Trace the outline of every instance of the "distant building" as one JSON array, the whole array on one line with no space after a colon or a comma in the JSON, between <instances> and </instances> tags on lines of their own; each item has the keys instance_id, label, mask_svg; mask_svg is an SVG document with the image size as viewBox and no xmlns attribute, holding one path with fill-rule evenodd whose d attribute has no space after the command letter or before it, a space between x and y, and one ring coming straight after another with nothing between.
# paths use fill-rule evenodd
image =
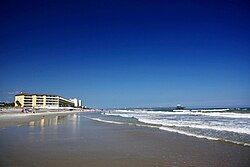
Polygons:
<instances>
[{"instance_id":1,"label":"distant building","mask_svg":"<svg viewBox=\"0 0 250 167\"><path fill-rule=\"evenodd\" d=\"M33 94L21 93L16 95L15 96L15 106L23 107L28 108L51 108L68 107L74 107L74 103L72 101L57 95L43 94Z\"/></svg>"},{"instance_id":2,"label":"distant building","mask_svg":"<svg viewBox=\"0 0 250 167\"><path fill-rule=\"evenodd\" d=\"M69 99L70 101L74 103L74 107L78 107L78 100L75 98L71 99Z\"/></svg>"},{"instance_id":3,"label":"distant building","mask_svg":"<svg viewBox=\"0 0 250 167\"><path fill-rule=\"evenodd\" d=\"M82 101L75 98L71 99L70 100L74 103L74 107L82 107Z\"/></svg>"},{"instance_id":4,"label":"distant building","mask_svg":"<svg viewBox=\"0 0 250 167\"><path fill-rule=\"evenodd\" d=\"M78 100L78 106L81 107L82 107L82 101L80 100Z\"/></svg>"}]
</instances>

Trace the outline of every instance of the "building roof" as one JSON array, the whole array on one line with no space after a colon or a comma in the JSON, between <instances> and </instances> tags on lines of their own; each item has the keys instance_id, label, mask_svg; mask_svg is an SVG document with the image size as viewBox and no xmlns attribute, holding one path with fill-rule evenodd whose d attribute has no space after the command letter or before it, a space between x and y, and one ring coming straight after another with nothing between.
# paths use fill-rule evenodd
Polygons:
<instances>
[{"instance_id":1,"label":"building roof","mask_svg":"<svg viewBox=\"0 0 250 167\"><path fill-rule=\"evenodd\" d=\"M73 103L72 101L61 96L53 94L46 94L32 93L33 94L27 93L21 93L14 95L17 96L22 96L22 95L26 96L30 96L34 95L39 96L45 96L43 95L48 96L56 96L63 100Z\"/></svg>"},{"instance_id":2,"label":"building roof","mask_svg":"<svg viewBox=\"0 0 250 167\"><path fill-rule=\"evenodd\" d=\"M33 96L31 95L44 96L42 95L49 96L58 96L60 95L51 94L47 94L33 93L32 94L26 93L20 93L15 95L16 96L26 95L30 95Z\"/></svg>"}]
</instances>

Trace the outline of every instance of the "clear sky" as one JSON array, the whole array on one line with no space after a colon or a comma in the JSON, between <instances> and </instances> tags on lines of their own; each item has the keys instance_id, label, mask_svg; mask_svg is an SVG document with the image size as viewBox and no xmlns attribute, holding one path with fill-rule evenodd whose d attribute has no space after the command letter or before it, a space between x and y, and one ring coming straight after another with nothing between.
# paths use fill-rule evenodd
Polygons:
<instances>
[{"instance_id":1,"label":"clear sky","mask_svg":"<svg viewBox=\"0 0 250 167\"><path fill-rule=\"evenodd\" d=\"M180 104L187 106L221 106L250 105L250 5L249 1L234 0L216 1L210 0L204 1L200 0L190 1L157 0L149 1L144 0L118 1L112 0L65 1L61 0L55 1L51 0L33 1L6 0L1 2L0 9L0 73L1 77L0 84L0 101L12 101L15 93L19 92L38 93L47 93L58 94L68 98L74 97L82 99L90 107L126 107L173 106Z\"/></svg>"}]
</instances>

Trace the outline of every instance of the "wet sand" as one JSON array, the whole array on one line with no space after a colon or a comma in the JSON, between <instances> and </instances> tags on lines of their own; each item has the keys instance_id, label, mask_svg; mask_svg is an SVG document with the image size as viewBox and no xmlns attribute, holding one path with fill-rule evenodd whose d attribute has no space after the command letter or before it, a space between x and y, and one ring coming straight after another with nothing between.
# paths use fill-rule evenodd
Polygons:
<instances>
[{"instance_id":1,"label":"wet sand","mask_svg":"<svg viewBox=\"0 0 250 167\"><path fill-rule=\"evenodd\" d=\"M42 119L30 122L21 126L13 126L0 129L0 166L44 166L48 167L53 166L125 166L133 167L158 166L235 166L249 166L250 162L250 147L246 147L234 144L225 143L218 141L211 141L204 139L200 139L183 135L152 128L140 127L128 125L121 125L98 122L84 117L91 113L82 113Z\"/></svg>"},{"instance_id":2,"label":"wet sand","mask_svg":"<svg viewBox=\"0 0 250 167\"><path fill-rule=\"evenodd\" d=\"M65 116L69 114L75 113L86 112L90 110L69 111L65 110L66 111L47 111L32 113L21 113L21 110L17 112L11 112L9 111L3 114L1 112L0 117L0 128L2 128L15 125L19 125L30 122L31 121L37 121L42 119L43 118L49 119L54 117L57 116Z\"/></svg>"}]
</instances>

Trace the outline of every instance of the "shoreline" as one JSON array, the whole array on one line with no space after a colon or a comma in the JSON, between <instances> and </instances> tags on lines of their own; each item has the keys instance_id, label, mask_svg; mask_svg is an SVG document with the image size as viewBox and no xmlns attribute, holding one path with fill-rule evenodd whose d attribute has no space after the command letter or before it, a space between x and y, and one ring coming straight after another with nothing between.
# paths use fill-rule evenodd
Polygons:
<instances>
[{"instance_id":1,"label":"shoreline","mask_svg":"<svg viewBox=\"0 0 250 167\"><path fill-rule=\"evenodd\" d=\"M163 131L167 132L165 133L170 133L182 135L199 139L202 139L210 141L214 141L221 142L227 144L233 144L245 147L250 147L250 144L246 143L233 141L229 140L225 140L218 138L208 137L200 135L196 135L184 132L173 130L167 129L169 128L162 127L151 125L144 125L136 124L132 125L129 123L124 123L112 121L102 120L98 118L94 118L84 117L86 118L95 121L109 124L120 125L135 126L140 127L144 127L153 129L157 129Z\"/></svg>"}]
</instances>

